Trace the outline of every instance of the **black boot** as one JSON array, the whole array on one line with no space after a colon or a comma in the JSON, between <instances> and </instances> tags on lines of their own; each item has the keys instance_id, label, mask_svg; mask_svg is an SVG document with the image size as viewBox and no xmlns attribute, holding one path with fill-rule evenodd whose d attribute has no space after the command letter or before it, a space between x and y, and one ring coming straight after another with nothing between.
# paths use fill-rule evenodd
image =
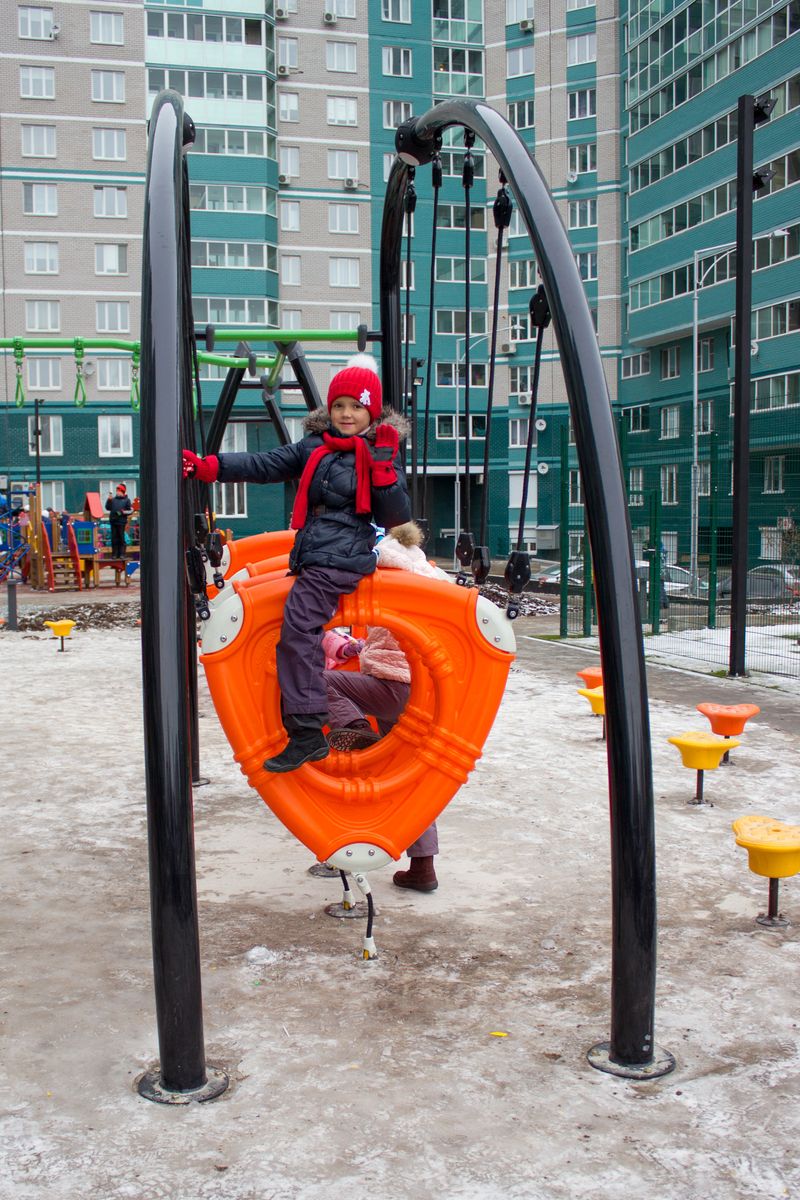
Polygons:
<instances>
[{"instance_id":1,"label":"black boot","mask_svg":"<svg viewBox=\"0 0 800 1200\"><path fill-rule=\"evenodd\" d=\"M283 751L263 763L264 769L274 773L285 773L295 770L307 762L319 761L328 756L330 749L321 728L328 714L286 714L283 719L286 730L289 735L289 742Z\"/></svg>"}]
</instances>

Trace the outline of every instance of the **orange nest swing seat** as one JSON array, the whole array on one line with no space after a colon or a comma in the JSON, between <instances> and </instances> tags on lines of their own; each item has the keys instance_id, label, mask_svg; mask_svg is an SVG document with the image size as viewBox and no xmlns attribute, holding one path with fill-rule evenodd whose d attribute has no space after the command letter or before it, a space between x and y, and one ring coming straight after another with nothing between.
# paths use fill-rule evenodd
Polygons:
<instances>
[{"instance_id":1,"label":"orange nest swing seat","mask_svg":"<svg viewBox=\"0 0 800 1200\"><path fill-rule=\"evenodd\" d=\"M235 578L213 602L211 618L204 624L202 662L217 713L242 771L273 813L320 860L349 871L367 871L399 858L440 813L464 782L477 761L499 708L515 649L514 632L504 612L474 590L384 567L362 580L354 593L344 597L329 626L385 626L396 636L411 664L412 682L408 705L389 735L357 754L332 751L326 759L281 776L265 772L262 761L278 752L285 742L275 658L285 600L293 580L268 559L248 567L249 578Z\"/></svg>"}]
</instances>

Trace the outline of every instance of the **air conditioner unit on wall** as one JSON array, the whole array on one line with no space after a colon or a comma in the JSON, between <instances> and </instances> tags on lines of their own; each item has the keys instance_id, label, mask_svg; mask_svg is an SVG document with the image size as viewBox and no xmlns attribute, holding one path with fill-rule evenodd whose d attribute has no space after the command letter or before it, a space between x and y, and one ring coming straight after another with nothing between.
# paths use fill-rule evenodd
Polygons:
<instances>
[{"instance_id":1,"label":"air conditioner unit on wall","mask_svg":"<svg viewBox=\"0 0 800 1200\"><path fill-rule=\"evenodd\" d=\"M288 10L283 7L275 7L275 20L283 20L287 19L288 15Z\"/></svg>"},{"instance_id":2,"label":"air conditioner unit on wall","mask_svg":"<svg viewBox=\"0 0 800 1200\"><path fill-rule=\"evenodd\" d=\"M347 177L344 181L344 185L345 189L350 190L354 190L358 188L359 184L357 178L351 177Z\"/></svg>"},{"instance_id":3,"label":"air conditioner unit on wall","mask_svg":"<svg viewBox=\"0 0 800 1200\"><path fill-rule=\"evenodd\" d=\"M568 170L566 178L568 183L573 184L577 182L578 178L578 172L572 170Z\"/></svg>"},{"instance_id":4,"label":"air conditioner unit on wall","mask_svg":"<svg viewBox=\"0 0 800 1200\"><path fill-rule=\"evenodd\" d=\"M522 407L531 405L531 397L529 393L522 393L517 396L517 400L518 404Z\"/></svg>"},{"instance_id":5,"label":"air conditioner unit on wall","mask_svg":"<svg viewBox=\"0 0 800 1200\"><path fill-rule=\"evenodd\" d=\"M534 23L533 19L522 19L519 23L519 28L521 32L533 32L534 28Z\"/></svg>"},{"instance_id":6,"label":"air conditioner unit on wall","mask_svg":"<svg viewBox=\"0 0 800 1200\"><path fill-rule=\"evenodd\" d=\"M337 24L337 16L335 12L328 10L326 10L323 15L323 19L326 24Z\"/></svg>"},{"instance_id":7,"label":"air conditioner unit on wall","mask_svg":"<svg viewBox=\"0 0 800 1200\"><path fill-rule=\"evenodd\" d=\"M290 182L290 176L286 174L282 173L278 175L278 181L279 185L288 185Z\"/></svg>"},{"instance_id":8,"label":"air conditioner unit on wall","mask_svg":"<svg viewBox=\"0 0 800 1200\"><path fill-rule=\"evenodd\" d=\"M284 64L280 64L277 68L277 72L276 72L279 77L284 77L289 75L289 67Z\"/></svg>"},{"instance_id":9,"label":"air conditioner unit on wall","mask_svg":"<svg viewBox=\"0 0 800 1200\"><path fill-rule=\"evenodd\" d=\"M499 352L504 355L511 355L516 353L516 342L502 342L499 347Z\"/></svg>"}]
</instances>

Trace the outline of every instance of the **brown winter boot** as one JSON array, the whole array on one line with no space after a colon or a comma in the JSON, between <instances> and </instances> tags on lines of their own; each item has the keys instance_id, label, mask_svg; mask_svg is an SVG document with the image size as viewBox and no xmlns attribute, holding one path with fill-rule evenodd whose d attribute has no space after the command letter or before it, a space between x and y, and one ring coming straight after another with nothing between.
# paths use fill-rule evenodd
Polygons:
<instances>
[{"instance_id":1,"label":"brown winter boot","mask_svg":"<svg viewBox=\"0 0 800 1200\"><path fill-rule=\"evenodd\" d=\"M410 889L425 893L434 892L438 887L438 882L434 869L434 856L409 858L410 866L409 870L396 872L393 877L393 884L401 888Z\"/></svg>"}]
</instances>

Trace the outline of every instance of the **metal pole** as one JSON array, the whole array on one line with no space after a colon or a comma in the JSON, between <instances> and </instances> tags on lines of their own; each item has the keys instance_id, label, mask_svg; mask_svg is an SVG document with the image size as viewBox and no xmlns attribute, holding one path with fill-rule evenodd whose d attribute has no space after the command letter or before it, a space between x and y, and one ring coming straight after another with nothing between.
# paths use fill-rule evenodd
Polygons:
<instances>
[{"instance_id":1,"label":"metal pole","mask_svg":"<svg viewBox=\"0 0 800 1200\"><path fill-rule=\"evenodd\" d=\"M460 369L461 361L461 346L465 339L457 337L456 342L457 356L456 363L455 418L455 471L454 504L455 510L454 527L453 570L460 568L456 550L461 526L461 491L460 468Z\"/></svg>"},{"instance_id":2,"label":"metal pole","mask_svg":"<svg viewBox=\"0 0 800 1200\"><path fill-rule=\"evenodd\" d=\"M692 444L690 530L690 572L692 589L697 590L698 560L698 534L699 512L698 481L698 456L699 452L698 435L699 386L698 369L698 314L700 282L698 278L699 256L702 252L696 249L693 258L693 312L692 335Z\"/></svg>"},{"instance_id":3,"label":"metal pole","mask_svg":"<svg viewBox=\"0 0 800 1200\"><path fill-rule=\"evenodd\" d=\"M143 706L154 977L161 1068L143 1075L138 1090L146 1098L168 1103L212 1098L228 1085L223 1073L208 1073L205 1064L190 773L190 733L187 694L188 629L183 549L183 500L180 461L180 406L189 369L181 263L189 252L180 203L182 177L183 102L177 93L166 91L156 97L151 118L143 243L141 404L142 472L142 630Z\"/></svg>"},{"instance_id":4,"label":"metal pole","mask_svg":"<svg viewBox=\"0 0 800 1200\"><path fill-rule=\"evenodd\" d=\"M729 675L745 675L747 600L746 594L748 550L749 481L749 431L751 372L751 316L753 249L752 241L754 96L745 94L739 98L737 113L738 126L736 237L737 270L736 277L734 372L733 405L734 410L731 603L729 657Z\"/></svg>"},{"instance_id":5,"label":"metal pole","mask_svg":"<svg viewBox=\"0 0 800 1200\"><path fill-rule=\"evenodd\" d=\"M40 405L45 402L40 398L36 397L34 400L34 431L35 453L35 475L37 490L41 495L41 467L40 450L41 436L40 413Z\"/></svg>"}]
</instances>

